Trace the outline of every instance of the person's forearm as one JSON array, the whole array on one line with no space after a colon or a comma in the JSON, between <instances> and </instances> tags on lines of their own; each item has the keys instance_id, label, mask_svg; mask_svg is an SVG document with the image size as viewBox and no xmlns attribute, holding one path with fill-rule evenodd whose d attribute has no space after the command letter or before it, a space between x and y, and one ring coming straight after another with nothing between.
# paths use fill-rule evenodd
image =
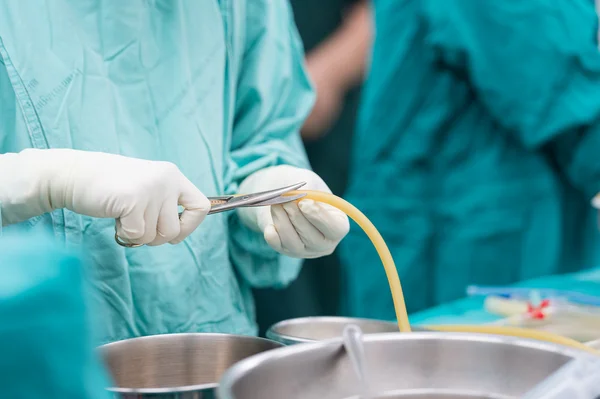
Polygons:
<instances>
[{"instance_id":1,"label":"person's forearm","mask_svg":"<svg viewBox=\"0 0 600 399\"><path fill-rule=\"evenodd\" d=\"M3 226L18 223L32 217L41 215L54 209L51 201L49 180L53 173L53 165L47 162L44 155L49 151L57 150L46 150L28 149L18 153L8 153L0 154L0 210Z\"/></svg>"},{"instance_id":2,"label":"person's forearm","mask_svg":"<svg viewBox=\"0 0 600 399\"><path fill-rule=\"evenodd\" d=\"M307 69L317 93L317 99L311 113L302 128L302 136L305 141L315 140L325 134L338 117L343 107L344 98L349 90L361 83L366 67L371 45L371 15L369 3L365 1L351 9L343 25L326 39L306 57Z\"/></svg>"},{"instance_id":3,"label":"person's forearm","mask_svg":"<svg viewBox=\"0 0 600 399\"><path fill-rule=\"evenodd\" d=\"M320 45L316 49L309 53L307 58L317 58L326 61L332 71L332 78L339 79L341 85L348 89L358 84L362 81L367 64L368 57L371 46L372 34L371 11L369 3L366 1L353 9L342 26Z\"/></svg>"}]
</instances>

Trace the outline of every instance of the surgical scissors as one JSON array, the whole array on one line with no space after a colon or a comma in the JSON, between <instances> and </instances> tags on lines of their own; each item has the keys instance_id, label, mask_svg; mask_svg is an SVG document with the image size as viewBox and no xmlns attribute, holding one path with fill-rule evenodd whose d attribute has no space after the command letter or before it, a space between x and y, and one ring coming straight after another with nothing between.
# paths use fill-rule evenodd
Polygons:
<instances>
[{"instance_id":1,"label":"surgical scissors","mask_svg":"<svg viewBox=\"0 0 600 399\"><path fill-rule=\"evenodd\" d=\"M239 207L256 207L282 204L295 201L306 196L306 194L302 193L294 195L283 195L289 192L299 189L307 183L301 182L289 186L263 192L254 193L250 194L208 197L211 204L211 208L208 213L208 215L219 213L235 209ZM123 241L115 232L115 241L121 246L129 248L139 247L143 245L130 243ZM182 212L178 213L181 217Z\"/></svg>"}]
</instances>

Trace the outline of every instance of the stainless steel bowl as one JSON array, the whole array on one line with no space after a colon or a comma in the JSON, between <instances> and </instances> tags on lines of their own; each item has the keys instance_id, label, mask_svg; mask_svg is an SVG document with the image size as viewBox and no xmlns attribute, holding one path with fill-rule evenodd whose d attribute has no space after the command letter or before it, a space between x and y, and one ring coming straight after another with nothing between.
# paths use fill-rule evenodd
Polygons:
<instances>
[{"instance_id":1,"label":"stainless steel bowl","mask_svg":"<svg viewBox=\"0 0 600 399\"><path fill-rule=\"evenodd\" d=\"M406 334L378 334L365 336L366 368L370 385L376 397L456 399L471 398L517 398L571 359L577 357L595 358L589 353L549 343L510 337L475 334L440 332L417 332ZM220 399L252 399L275 398L298 399L336 399L356 397L359 391L358 381L341 340L290 346L254 356L238 363L226 372L220 383L218 390Z\"/></svg>"},{"instance_id":2,"label":"stainless steel bowl","mask_svg":"<svg viewBox=\"0 0 600 399\"><path fill-rule=\"evenodd\" d=\"M344 329L348 325L353 324L359 327L364 334L387 333L399 332L397 323L370 319L339 317L304 317L302 318L290 319L278 323L270 327L266 334L268 338L286 345L327 340L341 337Z\"/></svg>"},{"instance_id":3,"label":"stainless steel bowl","mask_svg":"<svg viewBox=\"0 0 600 399\"><path fill-rule=\"evenodd\" d=\"M215 389L223 372L235 363L250 356L279 347L281 344L260 338L222 334L211 334L191 333L158 335L131 339L112 343L100 347L101 353L117 387L108 388L116 398L133 399L149 398L158 399L205 399L215 397Z\"/></svg>"},{"instance_id":4,"label":"stainless steel bowl","mask_svg":"<svg viewBox=\"0 0 600 399\"><path fill-rule=\"evenodd\" d=\"M467 392L457 393L445 392L438 390L417 390L409 392L399 392L376 396L369 399L510 399L505 396L492 395L480 392ZM362 399L356 396L349 398L343 398L346 399Z\"/></svg>"}]
</instances>

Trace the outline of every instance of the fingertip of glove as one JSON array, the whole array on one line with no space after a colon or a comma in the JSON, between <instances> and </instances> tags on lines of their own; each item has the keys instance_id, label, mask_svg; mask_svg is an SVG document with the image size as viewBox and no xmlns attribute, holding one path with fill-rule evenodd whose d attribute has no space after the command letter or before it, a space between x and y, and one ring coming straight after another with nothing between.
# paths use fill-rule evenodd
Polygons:
<instances>
[{"instance_id":1,"label":"fingertip of glove","mask_svg":"<svg viewBox=\"0 0 600 399\"><path fill-rule=\"evenodd\" d=\"M202 209L207 212L209 212L212 206L212 204L210 200L203 194Z\"/></svg>"},{"instance_id":2,"label":"fingertip of glove","mask_svg":"<svg viewBox=\"0 0 600 399\"><path fill-rule=\"evenodd\" d=\"M205 197L200 201L199 201L197 205L192 208L185 208L192 211L196 211L204 214L205 216L211 209L212 205L209 199Z\"/></svg>"},{"instance_id":3,"label":"fingertip of glove","mask_svg":"<svg viewBox=\"0 0 600 399\"><path fill-rule=\"evenodd\" d=\"M184 241L184 239L182 238L177 238L175 239L174 239L168 242L170 243L168 244L175 245L179 244Z\"/></svg>"},{"instance_id":4,"label":"fingertip of glove","mask_svg":"<svg viewBox=\"0 0 600 399\"><path fill-rule=\"evenodd\" d=\"M274 225L272 224L268 225L267 225L264 230L264 236L267 241L269 241L278 235L278 234Z\"/></svg>"},{"instance_id":5,"label":"fingertip of glove","mask_svg":"<svg viewBox=\"0 0 600 399\"><path fill-rule=\"evenodd\" d=\"M130 243L139 244L143 244L140 241L144 236L145 231L141 228L136 228L125 226L121 225L117 227L117 232L120 237Z\"/></svg>"},{"instance_id":6,"label":"fingertip of glove","mask_svg":"<svg viewBox=\"0 0 600 399\"><path fill-rule=\"evenodd\" d=\"M599 194L595 196L591 201L592 206L597 209L600 209L600 194Z\"/></svg>"},{"instance_id":7,"label":"fingertip of glove","mask_svg":"<svg viewBox=\"0 0 600 399\"><path fill-rule=\"evenodd\" d=\"M300 199L300 201L298 201L299 206L308 206L312 205L316 203L317 202L312 199L308 198L304 198L306 199Z\"/></svg>"},{"instance_id":8,"label":"fingertip of glove","mask_svg":"<svg viewBox=\"0 0 600 399\"><path fill-rule=\"evenodd\" d=\"M300 208L299 203L294 201L295 202L291 202L283 204L283 208L286 212L288 216L297 215L302 213L302 211Z\"/></svg>"},{"instance_id":9,"label":"fingertip of glove","mask_svg":"<svg viewBox=\"0 0 600 399\"><path fill-rule=\"evenodd\" d=\"M279 251L281 250L281 241L278 233L274 225L270 223L265 229L263 234L264 238L266 241L274 250Z\"/></svg>"},{"instance_id":10,"label":"fingertip of glove","mask_svg":"<svg viewBox=\"0 0 600 399\"><path fill-rule=\"evenodd\" d=\"M315 201L311 199L307 199L305 200L301 200L298 205L302 212L308 215L317 217L321 218L326 215L332 217L342 219L348 219L347 215L343 211L333 206L328 204Z\"/></svg>"},{"instance_id":11,"label":"fingertip of glove","mask_svg":"<svg viewBox=\"0 0 600 399\"><path fill-rule=\"evenodd\" d=\"M303 199L298 202L298 206L302 212L309 212L312 210L316 209L318 203L315 201L311 199Z\"/></svg>"}]
</instances>

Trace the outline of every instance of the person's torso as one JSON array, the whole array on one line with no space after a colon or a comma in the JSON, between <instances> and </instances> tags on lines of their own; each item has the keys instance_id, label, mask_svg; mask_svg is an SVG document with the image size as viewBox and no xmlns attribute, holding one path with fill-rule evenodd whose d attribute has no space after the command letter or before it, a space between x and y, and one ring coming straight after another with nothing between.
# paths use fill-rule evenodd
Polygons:
<instances>
[{"instance_id":1,"label":"person's torso","mask_svg":"<svg viewBox=\"0 0 600 399\"><path fill-rule=\"evenodd\" d=\"M161 0L109 1L87 0L46 2L42 0L3 3L0 14L0 110L3 116L0 125L0 152L16 152L26 148L66 148L113 153L145 159L171 161L206 195L222 193L225 187L233 118L232 103L236 83L234 78L241 56L236 18L244 2L202 0L186 2ZM251 335L255 330L238 287L238 282L229 260L227 218L223 215L210 216L182 245L123 249L114 242L114 220L89 218L60 210L11 227L16 230L49 230L68 245L81 245L88 251L99 301L106 314L107 323L103 341L110 341L138 335L186 331L224 331Z\"/></svg>"},{"instance_id":2,"label":"person's torso","mask_svg":"<svg viewBox=\"0 0 600 399\"><path fill-rule=\"evenodd\" d=\"M421 14L423 1L375 1L377 33L371 69L366 86L352 162L351 179L346 198L364 211L381 231L391 248L405 287L408 306L413 311L464 296L466 284L505 284L532 277L595 266L600 260L600 240L595 223L595 215L583 195L572 187L557 168L551 156L543 151L528 151L493 119L479 101L462 72L443 68L436 61L434 50L427 46L427 25ZM387 283L373 252L364 248L369 245L355 229L342 245L348 249L347 259L351 273L368 268L372 283L361 283L361 276L349 284L362 292L363 299L376 294ZM391 299L387 298L381 302L382 314L361 309L361 315L377 316L391 315Z\"/></svg>"}]
</instances>

